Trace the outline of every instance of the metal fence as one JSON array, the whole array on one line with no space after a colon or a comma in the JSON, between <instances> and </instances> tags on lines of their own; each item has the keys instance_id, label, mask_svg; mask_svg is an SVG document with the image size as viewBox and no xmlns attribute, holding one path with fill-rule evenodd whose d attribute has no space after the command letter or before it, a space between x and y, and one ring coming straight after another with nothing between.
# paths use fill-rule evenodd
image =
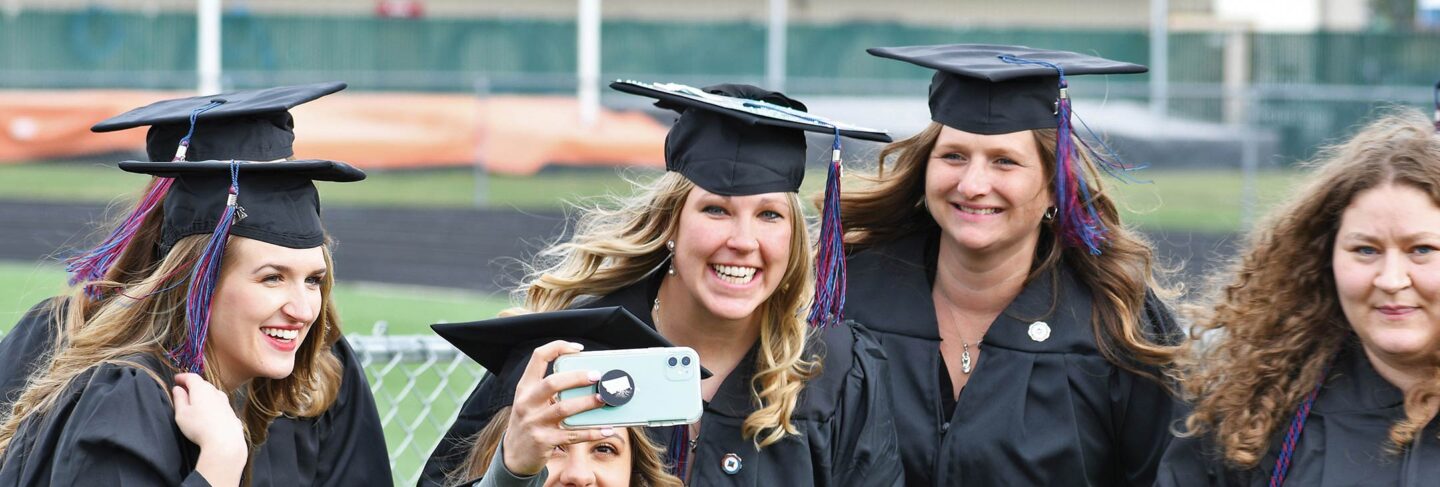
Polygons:
<instances>
[{"instance_id":1,"label":"metal fence","mask_svg":"<svg viewBox=\"0 0 1440 487\"><path fill-rule=\"evenodd\" d=\"M348 337L366 371L385 432L395 485L416 485L425 461L443 434L454 421L462 404L485 372L481 367L438 336L409 335L405 336L356 335Z\"/></svg>"}]
</instances>

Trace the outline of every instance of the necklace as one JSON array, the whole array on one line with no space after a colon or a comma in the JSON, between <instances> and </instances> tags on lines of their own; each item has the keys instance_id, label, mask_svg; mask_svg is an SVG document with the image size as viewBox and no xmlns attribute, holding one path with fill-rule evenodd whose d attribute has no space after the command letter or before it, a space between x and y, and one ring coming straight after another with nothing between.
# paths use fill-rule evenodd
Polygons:
<instances>
[{"instance_id":1,"label":"necklace","mask_svg":"<svg viewBox=\"0 0 1440 487\"><path fill-rule=\"evenodd\" d=\"M969 350L969 346L962 338L962 343L961 368L962 373L966 374L970 374L972 370L972 358ZM982 340L977 340L976 347L978 349Z\"/></svg>"},{"instance_id":2,"label":"necklace","mask_svg":"<svg viewBox=\"0 0 1440 487\"><path fill-rule=\"evenodd\" d=\"M961 372L967 375L973 371L974 361L970 352L970 345L964 338L960 331L960 327L953 308L955 307L954 303L950 301L948 297L941 294L941 296L949 305L950 309L946 310L950 320L950 325L954 330L957 336L959 336L962 347L962 351L960 363L961 367ZM982 338L976 340L974 345L978 354L978 349L983 341L983 331Z\"/></svg>"}]
</instances>

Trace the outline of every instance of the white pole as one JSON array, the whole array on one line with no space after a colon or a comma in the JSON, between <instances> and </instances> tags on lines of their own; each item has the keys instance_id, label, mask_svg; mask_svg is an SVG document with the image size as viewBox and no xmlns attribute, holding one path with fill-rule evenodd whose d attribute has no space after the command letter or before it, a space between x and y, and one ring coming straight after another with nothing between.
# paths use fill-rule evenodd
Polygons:
<instances>
[{"instance_id":1,"label":"white pole","mask_svg":"<svg viewBox=\"0 0 1440 487\"><path fill-rule=\"evenodd\" d=\"M767 87L771 90L784 92L785 88L786 76L786 36L788 20L788 0L769 0L769 20L767 40L766 65L766 77Z\"/></svg>"},{"instance_id":2,"label":"white pole","mask_svg":"<svg viewBox=\"0 0 1440 487\"><path fill-rule=\"evenodd\" d=\"M1167 114L1169 97L1168 76L1168 0L1150 0L1151 13L1150 44L1150 110L1155 117L1163 119Z\"/></svg>"},{"instance_id":3,"label":"white pole","mask_svg":"<svg viewBox=\"0 0 1440 487\"><path fill-rule=\"evenodd\" d=\"M579 101L579 115L583 126L592 126L597 118L599 109L600 57L601 0L579 0L578 24L577 28L578 48L577 96Z\"/></svg>"},{"instance_id":4,"label":"white pole","mask_svg":"<svg viewBox=\"0 0 1440 487\"><path fill-rule=\"evenodd\" d=\"M197 62L198 80L198 90L201 95L221 93L221 17L222 13L221 0L199 0L197 12L198 28L198 58Z\"/></svg>"}]
</instances>

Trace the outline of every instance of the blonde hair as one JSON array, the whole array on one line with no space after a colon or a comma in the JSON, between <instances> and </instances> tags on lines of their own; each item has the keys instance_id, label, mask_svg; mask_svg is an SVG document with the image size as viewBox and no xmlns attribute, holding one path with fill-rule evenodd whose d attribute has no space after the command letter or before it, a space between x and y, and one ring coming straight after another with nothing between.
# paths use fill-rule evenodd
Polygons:
<instances>
[{"instance_id":1,"label":"blonde hair","mask_svg":"<svg viewBox=\"0 0 1440 487\"><path fill-rule=\"evenodd\" d=\"M1323 148L1311 165L1316 169L1304 185L1253 229L1243 252L1214 278L1205 307L1197 307L1191 342L1180 358L1178 371L1185 393L1195 406L1185 421L1186 437L1210 433L1232 467L1253 468L1270 448L1270 441L1321 379L1326 365L1354 335L1339 303L1332 265L1334 246L1342 215L1358 193L1392 183L1420 189L1440 205L1440 139L1425 116L1414 110L1399 110L1379 118L1343 144ZM1389 434L1392 448L1403 448L1434 418L1440 399L1440 374L1405 393L1405 418L1394 425Z\"/></svg>"},{"instance_id":2,"label":"blonde hair","mask_svg":"<svg viewBox=\"0 0 1440 487\"><path fill-rule=\"evenodd\" d=\"M447 475L445 485L458 486L469 480L482 476L486 471L498 449L508 424L511 407L507 406L496 411L487 425L464 442L462 448L471 452L457 469ZM661 458L663 449L647 436L641 427L626 428L631 447L631 474L628 486L633 487L683 487L683 483L676 477L668 472Z\"/></svg>"},{"instance_id":3,"label":"blonde hair","mask_svg":"<svg viewBox=\"0 0 1440 487\"><path fill-rule=\"evenodd\" d=\"M535 312L561 310L573 306L580 297L605 295L639 281L663 263L669 254L663 245L675 234L686 198L696 185L679 174L668 171L649 184L641 185L644 190L628 198L619 198L582 208L573 238L553 245L539 253L526 284L514 291L527 310ZM800 316L814 294L807 231L798 195L790 193L786 199L793 213L790 257L780 285L760 308L760 347L750 388L759 408L745 419L741 432L760 448L800 432L790 422L803 384L818 373L818 363L803 356L809 327Z\"/></svg>"},{"instance_id":4,"label":"blonde hair","mask_svg":"<svg viewBox=\"0 0 1440 487\"><path fill-rule=\"evenodd\" d=\"M1148 290L1164 290L1154 279L1153 250L1145 238L1122 224L1116 205L1105 189L1094 161L1082 152L1077 164L1092 186L1091 204L1108 232L1102 254L1094 255L1084 248L1066 246L1056 234L1053 222L1042 225L1039 242L1027 282L1062 264L1070 265L1080 283L1093 291L1092 321L1098 348L1109 361L1136 374L1160 381L1160 377L1142 366L1169 366L1178 348L1162 342L1173 337L1157 336L1145 329L1143 321ZM933 123L916 135L889 145L881 151L876 176L859 175L854 182L848 182L841 200L841 214L847 228L846 242L849 251L856 251L916 233L936 229L938 225L924 205L926 166L944 125ZM1031 130L1040 153L1050 194L1055 194L1053 184L1056 168L1056 129ZM894 168L886 172L887 162Z\"/></svg>"},{"instance_id":5,"label":"blonde hair","mask_svg":"<svg viewBox=\"0 0 1440 487\"><path fill-rule=\"evenodd\" d=\"M138 354L152 355L168 366L165 353L184 341L188 332L184 308L188 285L175 285L173 281L188 278L187 269L203 251L209 235L196 235L180 239L146 277L124 287L121 295L103 300L88 319L75 312L66 313L67 320L79 318L85 321L63 325L68 340L45 360L45 365L32 376L23 393L6 413L0 427L0 456L10 445L19 427L29 417L47 414L58 405L77 378L102 364L113 364L137 368L150 375L164 390L167 382L160 374L128 358ZM266 439L269 423L280 414L307 417L317 416L329 408L338 393L341 369L338 359L328 352L339 336L339 320L330 296L334 272L327 272L321 283L322 308L304 343L298 348L294 372L284 379L256 378L239 390L225 392L242 399L244 406L238 413L245 427L246 439L252 450ZM205 379L213 384L220 384L211 351L207 348L205 356ZM235 251L223 258L221 273L228 272L234 260ZM323 251L327 268L334 269L326 247ZM161 373L177 373L181 371L172 368ZM76 288L71 293L80 295L84 290ZM144 297L135 300L125 296Z\"/></svg>"}]
</instances>

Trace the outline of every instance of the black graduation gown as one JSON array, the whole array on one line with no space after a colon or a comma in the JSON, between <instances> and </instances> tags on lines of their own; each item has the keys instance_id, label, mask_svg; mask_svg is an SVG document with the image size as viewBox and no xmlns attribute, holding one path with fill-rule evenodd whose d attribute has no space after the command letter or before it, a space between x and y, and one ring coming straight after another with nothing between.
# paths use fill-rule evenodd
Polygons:
<instances>
[{"instance_id":1,"label":"black graduation gown","mask_svg":"<svg viewBox=\"0 0 1440 487\"><path fill-rule=\"evenodd\" d=\"M343 366L341 387L334 404L317 418L278 417L271 423L267 439L252 459L253 486L331 486L389 484L391 473L388 454L378 412L363 369L351 346L343 338L331 349ZM30 374L39 366L42 355L52 349L55 332L48 299L32 308L0 342L0 396L7 405L19 396Z\"/></svg>"},{"instance_id":2,"label":"black graduation gown","mask_svg":"<svg viewBox=\"0 0 1440 487\"><path fill-rule=\"evenodd\" d=\"M880 340L889 358L891 389L907 485L916 486L987 485L1151 485L1158 460L1171 438L1168 429L1176 404L1163 386L1110 363L1098 350L1092 327L1090 293L1064 268L1033 279L990 327L983 339L983 351L951 415L944 412L950 381L942 358L932 287L940 236L937 230L918 233L853 254L848 260L849 290L845 316L866 326ZM1147 317L1153 333L1174 334L1173 319L1158 299L1147 301ZM1042 341L1032 339L1029 330L1035 321L1045 321L1051 334Z\"/></svg>"},{"instance_id":3,"label":"black graduation gown","mask_svg":"<svg viewBox=\"0 0 1440 487\"><path fill-rule=\"evenodd\" d=\"M167 392L174 382L158 357L143 354L127 357L136 364L156 374L165 381L163 385L144 370L131 365L101 364L79 375L52 410L43 415L30 417L20 426L0 462L0 486L97 485L126 486L208 486L206 479L194 470L200 450L183 435L174 420L174 409Z\"/></svg>"},{"instance_id":4,"label":"black graduation gown","mask_svg":"<svg viewBox=\"0 0 1440 487\"><path fill-rule=\"evenodd\" d=\"M750 439L743 438L740 425L753 409L748 384L753 375L758 343L723 382L712 400L705 404L697 447L690 457L692 467L687 484L699 486L725 485L802 487L807 486L900 486L902 474L888 388L884 381L884 354L864 329L848 323L815 333L806 348L823 356L822 374L808 383L801 394L791 422L801 433L757 451ZM457 419L428 461L420 485L440 485L446 472L455 468L466 453L461 442L487 424L493 413L507 402L489 375L472 393ZM580 306L588 307L622 306L652 327L651 307L662 276L658 275ZM648 429L651 438L667 448L672 428ZM728 475L721 465L730 453L740 457L740 469Z\"/></svg>"},{"instance_id":5,"label":"black graduation gown","mask_svg":"<svg viewBox=\"0 0 1440 487\"><path fill-rule=\"evenodd\" d=\"M1389 428L1404 416L1402 392L1379 376L1355 344L1340 354L1315 402L1296 446L1285 482L1286 486L1347 486L1370 485L1405 486L1436 485L1440 480L1440 427L1434 422L1421 434L1421 442L1397 455L1387 451ZM1272 439L1270 450L1253 469L1235 470L1224 466L1218 449L1208 438L1178 438L1170 445L1161 462L1156 486L1267 486L1292 414L1287 414L1282 429Z\"/></svg>"}]
</instances>

